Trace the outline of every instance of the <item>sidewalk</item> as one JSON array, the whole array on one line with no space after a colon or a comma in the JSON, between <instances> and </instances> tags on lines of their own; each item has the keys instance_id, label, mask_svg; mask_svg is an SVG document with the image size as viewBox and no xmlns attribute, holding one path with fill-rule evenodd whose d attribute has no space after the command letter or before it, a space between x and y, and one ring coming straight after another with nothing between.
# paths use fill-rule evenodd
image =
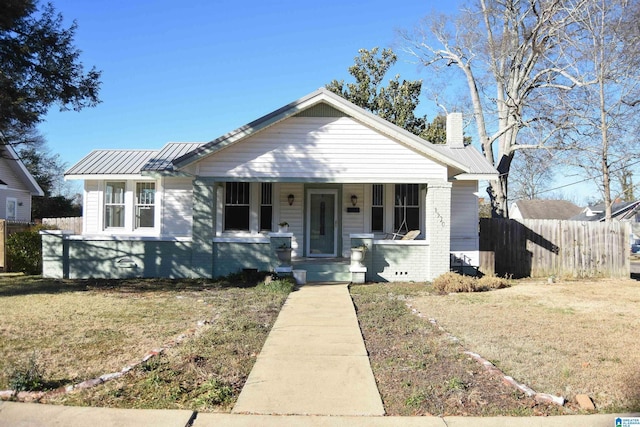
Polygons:
<instances>
[{"instance_id":1,"label":"sidewalk","mask_svg":"<svg viewBox=\"0 0 640 427\"><path fill-rule=\"evenodd\" d=\"M316 284L304 286L289 296L274 325L238 399L232 413L296 415L369 416L383 415L384 411L360 331L354 307L346 284Z\"/></svg>"},{"instance_id":2,"label":"sidewalk","mask_svg":"<svg viewBox=\"0 0 640 427\"><path fill-rule=\"evenodd\" d=\"M4 402L0 401L0 427L84 427L92 425L103 427L269 427L614 427L616 415L612 414L579 416L529 417L489 417L485 418L471 417L397 417L309 416L282 416L197 413L185 410L142 410L84 407L71 407L26 403Z\"/></svg>"}]
</instances>

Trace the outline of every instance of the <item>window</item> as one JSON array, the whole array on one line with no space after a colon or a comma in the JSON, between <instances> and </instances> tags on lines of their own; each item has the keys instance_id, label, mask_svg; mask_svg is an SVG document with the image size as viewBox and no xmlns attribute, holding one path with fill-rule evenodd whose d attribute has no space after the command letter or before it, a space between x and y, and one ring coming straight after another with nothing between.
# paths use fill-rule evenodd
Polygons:
<instances>
[{"instance_id":1,"label":"window","mask_svg":"<svg viewBox=\"0 0 640 427\"><path fill-rule=\"evenodd\" d=\"M418 184L395 184L394 223L394 231L407 231L420 229L419 202L419 188Z\"/></svg>"},{"instance_id":2,"label":"window","mask_svg":"<svg viewBox=\"0 0 640 427\"><path fill-rule=\"evenodd\" d=\"M105 199L105 228L124 227L125 225L125 182L106 182Z\"/></svg>"},{"instance_id":3,"label":"window","mask_svg":"<svg viewBox=\"0 0 640 427\"><path fill-rule=\"evenodd\" d=\"M249 230L250 204L250 183L237 182L226 183L225 194L224 221L224 230Z\"/></svg>"},{"instance_id":4,"label":"window","mask_svg":"<svg viewBox=\"0 0 640 427\"><path fill-rule=\"evenodd\" d=\"M6 219L15 221L17 218L17 199L15 198L7 198L6 201Z\"/></svg>"},{"instance_id":5,"label":"window","mask_svg":"<svg viewBox=\"0 0 640 427\"><path fill-rule=\"evenodd\" d=\"M384 232L384 209L383 205L384 199L384 186L381 184L372 184L372 197L371 220L371 232Z\"/></svg>"},{"instance_id":6,"label":"window","mask_svg":"<svg viewBox=\"0 0 640 427\"><path fill-rule=\"evenodd\" d=\"M270 183L262 183L261 186L260 218L260 230L272 230L273 207L272 196L273 192L272 189L273 185Z\"/></svg>"},{"instance_id":7,"label":"window","mask_svg":"<svg viewBox=\"0 0 640 427\"><path fill-rule=\"evenodd\" d=\"M140 182L136 184L135 209L135 229L144 227L153 228L155 223L155 183L151 182Z\"/></svg>"}]
</instances>

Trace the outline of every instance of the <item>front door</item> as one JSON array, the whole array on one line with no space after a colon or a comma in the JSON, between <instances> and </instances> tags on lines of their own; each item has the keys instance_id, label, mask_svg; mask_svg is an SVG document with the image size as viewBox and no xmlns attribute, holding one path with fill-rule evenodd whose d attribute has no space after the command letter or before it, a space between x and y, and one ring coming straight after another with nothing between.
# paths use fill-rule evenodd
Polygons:
<instances>
[{"instance_id":1,"label":"front door","mask_svg":"<svg viewBox=\"0 0 640 427\"><path fill-rule=\"evenodd\" d=\"M307 249L307 256L312 257L336 257L338 236L337 231L337 202L338 190L317 190L308 190L307 195Z\"/></svg>"}]
</instances>

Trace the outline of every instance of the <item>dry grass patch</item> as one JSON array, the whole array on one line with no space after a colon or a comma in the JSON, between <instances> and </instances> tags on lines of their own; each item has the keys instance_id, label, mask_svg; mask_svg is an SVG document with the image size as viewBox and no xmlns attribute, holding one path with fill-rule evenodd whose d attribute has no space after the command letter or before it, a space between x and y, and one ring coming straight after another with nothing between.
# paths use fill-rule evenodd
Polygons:
<instances>
[{"instance_id":1,"label":"dry grass patch","mask_svg":"<svg viewBox=\"0 0 640 427\"><path fill-rule=\"evenodd\" d=\"M79 393L73 393L55 401L83 405L133 407L187 407L199 410L225 409L235 398L287 294L255 288L228 287L229 283L208 283L200 281L143 280L115 281L57 281L23 278L0 281L0 310L3 314L0 338L0 389L7 389L11 367L23 363L35 354L40 365L44 367L46 381L51 384L65 385L119 370L126 365L139 360L150 350L161 346L186 330L194 328L199 320L210 320L213 324L160 357L152 360L120 380Z\"/></svg>"},{"instance_id":2,"label":"dry grass patch","mask_svg":"<svg viewBox=\"0 0 640 427\"><path fill-rule=\"evenodd\" d=\"M640 282L608 279L595 281L576 281L548 284L542 282L524 281L508 289L478 294L432 295L414 296L412 304L428 317L435 318L441 326L462 340L466 348L482 355L493 362L507 374L528 385L537 391L559 395L571 400L578 394L587 394L592 397L598 409L605 411L640 411L640 354L637 350L640 339Z\"/></svg>"},{"instance_id":3,"label":"dry grass patch","mask_svg":"<svg viewBox=\"0 0 640 427\"><path fill-rule=\"evenodd\" d=\"M545 415L558 413L560 409L542 405L503 384L500 379L487 373L483 367L461 352L461 348L436 329L427 321L411 313L406 304L407 299L413 299L425 293L425 284L369 284L351 286L351 294L357 310L359 321L376 381L388 415L485 415Z\"/></svg>"}]
</instances>

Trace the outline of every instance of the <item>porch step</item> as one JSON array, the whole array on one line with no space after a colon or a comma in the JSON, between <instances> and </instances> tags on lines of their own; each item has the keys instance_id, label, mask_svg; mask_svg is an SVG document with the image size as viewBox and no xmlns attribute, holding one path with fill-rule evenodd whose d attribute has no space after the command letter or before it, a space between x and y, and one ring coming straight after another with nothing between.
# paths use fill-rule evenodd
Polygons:
<instances>
[{"instance_id":1,"label":"porch step","mask_svg":"<svg viewBox=\"0 0 640 427\"><path fill-rule=\"evenodd\" d=\"M340 260L336 261L332 260L322 261L313 260L308 262L302 261L297 261L293 263L293 270L306 270L306 278L307 282L351 282L351 274L349 270L349 261Z\"/></svg>"}]
</instances>

